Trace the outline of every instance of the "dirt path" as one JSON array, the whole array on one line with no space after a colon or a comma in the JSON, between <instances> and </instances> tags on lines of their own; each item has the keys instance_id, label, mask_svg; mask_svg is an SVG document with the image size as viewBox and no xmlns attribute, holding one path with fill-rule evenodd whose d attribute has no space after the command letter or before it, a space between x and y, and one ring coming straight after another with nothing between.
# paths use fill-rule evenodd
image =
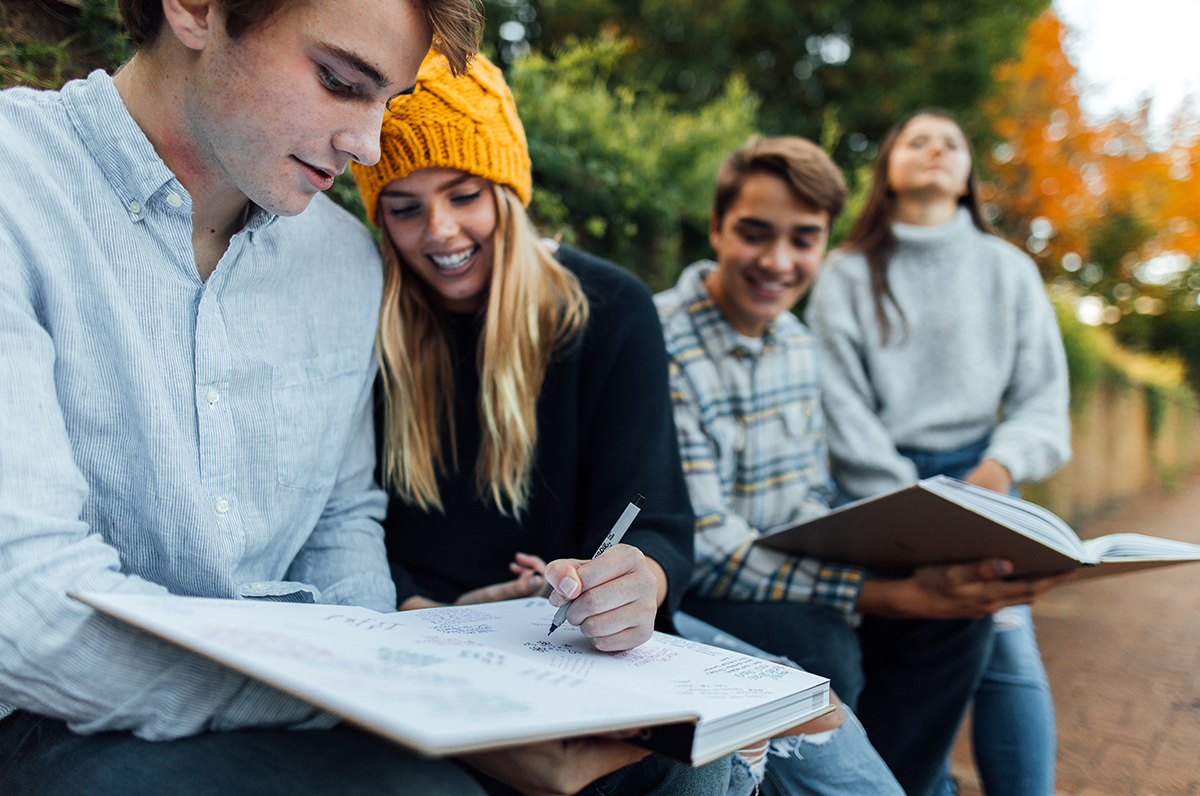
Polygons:
<instances>
[{"instance_id":1,"label":"dirt path","mask_svg":"<svg viewBox=\"0 0 1200 796\"><path fill-rule=\"evenodd\" d=\"M1039 639L1054 695L1058 719L1058 792L1075 796L1200 796L1200 563L1066 585L1033 606ZM1083 538L1130 531L1200 543L1200 477L1194 477L1172 492L1135 499L1114 513L1080 528ZM963 796L979 796L967 742L961 736L954 753L955 771L964 785Z\"/></svg>"}]
</instances>

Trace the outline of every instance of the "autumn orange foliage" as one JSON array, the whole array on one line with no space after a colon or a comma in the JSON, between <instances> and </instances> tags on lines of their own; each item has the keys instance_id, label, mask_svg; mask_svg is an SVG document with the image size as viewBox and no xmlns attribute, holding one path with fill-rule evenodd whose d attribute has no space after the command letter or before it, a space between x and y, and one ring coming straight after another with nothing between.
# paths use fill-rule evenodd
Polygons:
<instances>
[{"instance_id":1,"label":"autumn orange foliage","mask_svg":"<svg viewBox=\"0 0 1200 796\"><path fill-rule=\"evenodd\" d=\"M1131 281L1133 265L1161 252L1176 251L1195 258L1200 252L1200 139L1182 118L1175 122L1165 146L1152 147L1147 138L1148 104L1127 117L1097 123L1086 119L1079 104L1080 80L1063 49L1066 27L1049 8L1031 24L1020 59L1001 65L995 73L1001 90L989 101L987 111L1002 142L984 156L993 180L984 187L984 200L995 206L998 231L1033 254L1048 279L1063 275L1063 255L1076 254L1066 260L1073 269L1089 259L1094 230L1118 214L1136 218L1149 235L1131 241L1116 273L1106 273L1107 281Z\"/></svg>"}]
</instances>

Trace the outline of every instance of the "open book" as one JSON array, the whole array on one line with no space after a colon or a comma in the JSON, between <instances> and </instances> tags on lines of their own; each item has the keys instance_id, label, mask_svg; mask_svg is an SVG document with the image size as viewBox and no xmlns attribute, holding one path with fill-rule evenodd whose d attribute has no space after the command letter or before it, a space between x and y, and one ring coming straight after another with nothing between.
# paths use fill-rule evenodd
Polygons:
<instances>
[{"instance_id":1,"label":"open book","mask_svg":"<svg viewBox=\"0 0 1200 796\"><path fill-rule=\"evenodd\" d=\"M1200 560L1200 545L1129 533L1115 534L1083 541L1057 516L1038 505L944 476L936 476L899 490L851 503L809 521L759 536L757 544L826 561L859 565L881 574L903 573L921 565L972 561L1000 556L1014 562L1014 576L1031 576L1085 567L1080 576L1098 576Z\"/></svg>"},{"instance_id":2,"label":"open book","mask_svg":"<svg viewBox=\"0 0 1200 796\"><path fill-rule=\"evenodd\" d=\"M697 766L829 711L828 680L793 668L656 632L646 644L622 653L598 653L578 629L566 624L547 637L554 610L543 598L382 614L364 608L182 597L85 593L71 596L103 612L230 667L428 756L447 755L622 729L645 728L634 741Z\"/></svg>"}]
</instances>

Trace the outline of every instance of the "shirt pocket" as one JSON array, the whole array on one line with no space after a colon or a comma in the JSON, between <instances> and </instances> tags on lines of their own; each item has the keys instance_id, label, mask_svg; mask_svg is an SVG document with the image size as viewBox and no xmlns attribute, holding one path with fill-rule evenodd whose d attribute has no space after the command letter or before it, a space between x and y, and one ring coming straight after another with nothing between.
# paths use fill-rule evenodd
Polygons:
<instances>
[{"instance_id":1,"label":"shirt pocket","mask_svg":"<svg viewBox=\"0 0 1200 796\"><path fill-rule=\"evenodd\" d=\"M709 429L709 434L714 444L716 459L714 464L722 484L731 485L737 471L738 457L745 445L745 430L743 424L733 417L719 417L714 420Z\"/></svg>"},{"instance_id":2,"label":"shirt pocket","mask_svg":"<svg viewBox=\"0 0 1200 796\"><path fill-rule=\"evenodd\" d=\"M816 432L820 430L820 419L816 401L812 399L802 399L786 405L780 410L785 432L792 440L806 440Z\"/></svg>"},{"instance_id":3,"label":"shirt pocket","mask_svg":"<svg viewBox=\"0 0 1200 796\"><path fill-rule=\"evenodd\" d=\"M272 369L272 396L277 442L277 482L286 487L311 490L327 489L335 482L354 419L354 411L362 386L362 353L351 349L277 366Z\"/></svg>"}]
</instances>

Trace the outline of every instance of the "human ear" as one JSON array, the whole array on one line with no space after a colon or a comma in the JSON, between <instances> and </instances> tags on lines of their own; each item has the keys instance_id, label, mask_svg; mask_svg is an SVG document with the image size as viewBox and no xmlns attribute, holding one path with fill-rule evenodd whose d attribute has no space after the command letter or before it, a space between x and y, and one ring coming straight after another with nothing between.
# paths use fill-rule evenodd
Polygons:
<instances>
[{"instance_id":1,"label":"human ear","mask_svg":"<svg viewBox=\"0 0 1200 796\"><path fill-rule=\"evenodd\" d=\"M209 0L163 0L164 15L166 23L184 46L193 50L202 50L208 40L215 22L217 10L215 4Z\"/></svg>"},{"instance_id":2,"label":"human ear","mask_svg":"<svg viewBox=\"0 0 1200 796\"><path fill-rule=\"evenodd\" d=\"M717 217L715 210L710 213L710 244L715 250L720 236L720 223Z\"/></svg>"}]
</instances>

